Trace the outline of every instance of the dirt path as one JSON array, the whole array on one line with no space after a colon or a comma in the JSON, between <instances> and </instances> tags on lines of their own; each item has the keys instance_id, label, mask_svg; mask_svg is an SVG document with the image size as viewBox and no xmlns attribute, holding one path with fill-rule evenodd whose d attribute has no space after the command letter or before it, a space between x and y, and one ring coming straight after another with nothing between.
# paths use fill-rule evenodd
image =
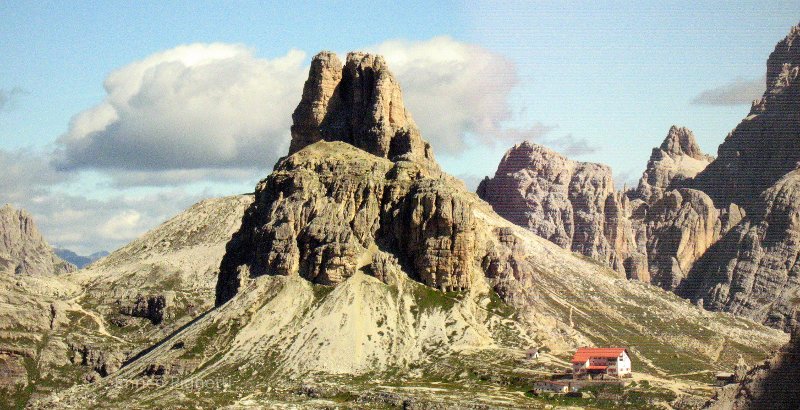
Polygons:
<instances>
[{"instance_id":1,"label":"dirt path","mask_svg":"<svg viewBox=\"0 0 800 410\"><path fill-rule=\"evenodd\" d=\"M86 310L78 301L85 293L87 289L82 288L80 293L73 297L65 301L70 305L67 310L81 313L92 318L97 325L99 333L122 343L128 344L129 342L122 339L109 333L106 328L103 320L100 316L93 312Z\"/></svg>"}]
</instances>

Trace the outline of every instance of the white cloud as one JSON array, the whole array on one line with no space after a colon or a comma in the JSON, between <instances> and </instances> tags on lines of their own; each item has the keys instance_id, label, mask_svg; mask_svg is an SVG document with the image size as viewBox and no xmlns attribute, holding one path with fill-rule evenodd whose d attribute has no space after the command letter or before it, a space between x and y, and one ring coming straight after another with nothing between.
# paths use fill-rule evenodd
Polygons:
<instances>
[{"instance_id":1,"label":"white cloud","mask_svg":"<svg viewBox=\"0 0 800 410\"><path fill-rule=\"evenodd\" d=\"M705 90L695 97L692 102L695 104L710 105L740 105L751 104L752 101L762 96L766 87L764 77L757 79L750 79L738 78L728 83L718 87Z\"/></svg>"},{"instance_id":2,"label":"white cloud","mask_svg":"<svg viewBox=\"0 0 800 410\"><path fill-rule=\"evenodd\" d=\"M56 148L49 165L41 155L29 160L22 152L6 158L6 163L17 163L12 182L0 182L0 196L30 210L51 243L85 254L104 249L112 251L211 193L196 193L198 187L220 183L252 187L288 149L291 114L299 100L309 70L305 52L292 51L273 59L256 58L251 50L238 44L188 44L158 53L111 72L104 84L107 95L102 102L73 116L67 131L56 142ZM538 123L524 129L503 127L514 116L507 98L518 81L513 62L483 48L442 36L425 41L388 41L366 49L384 55L401 84L407 104L423 134L439 154L457 154L469 146L508 144L523 139L538 139L552 128ZM101 178L108 177L109 183L75 184L52 187L71 178L84 178L83 170L97 170ZM467 178L472 187L478 178Z\"/></svg>"},{"instance_id":3,"label":"white cloud","mask_svg":"<svg viewBox=\"0 0 800 410\"><path fill-rule=\"evenodd\" d=\"M215 43L186 45L155 54L110 73L104 84L107 94L105 101L76 115L72 120L68 132L58 139L55 164L62 169L97 168L101 169L162 170L212 168L270 167L287 149L292 112L299 98L306 73L304 52L293 50L281 57L270 60L256 58L250 49L237 45Z\"/></svg>"},{"instance_id":4,"label":"white cloud","mask_svg":"<svg viewBox=\"0 0 800 410\"><path fill-rule=\"evenodd\" d=\"M107 96L103 102L74 116L67 132L58 139L55 163L59 169L95 169L135 171L188 170L219 168L268 168L287 151L292 111L299 100L308 69L304 52L293 51L272 60L256 58L250 49L239 45L214 43L185 45L155 54L116 70L105 81ZM431 142L435 151L447 154L460 153L469 142L481 144L508 143L522 139L537 139L550 129L538 123L527 129L506 129L502 124L513 118L508 96L518 81L514 64L506 58L481 47L460 42L448 37L437 37L426 41L391 40L366 49L385 56L403 88L407 105L427 140Z\"/></svg>"},{"instance_id":5,"label":"white cloud","mask_svg":"<svg viewBox=\"0 0 800 410\"><path fill-rule=\"evenodd\" d=\"M388 41L368 48L368 50L385 56L390 68L401 84L406 104L422 132L423 137L433 145L434 151L449 154L459 153L472 142L480 144L508 143L521 139L535 139L545 134L550 128L537 123L528 129L507 129L502 125L513 118L512 111L509 101L509 94L518 82L516 68L512 61L501 55L481 47L457 41L445 36L418 42L399 40Z\"/></svg>"}]
</instances>

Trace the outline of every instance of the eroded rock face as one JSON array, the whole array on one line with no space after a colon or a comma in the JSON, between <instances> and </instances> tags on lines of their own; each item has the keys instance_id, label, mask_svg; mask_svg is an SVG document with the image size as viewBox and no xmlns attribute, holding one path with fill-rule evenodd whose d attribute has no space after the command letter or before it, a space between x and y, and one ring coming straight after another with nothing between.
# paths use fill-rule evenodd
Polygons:
<instances>
[{"instance_id":1,"label":"eroded rock face","mask_svg":"<svg viewBox=\"0 0 800 410\"><path fill-rule=\"evenodd\" d=\"M733 204L727 209L717 209L709 196L700 191L679 188L683 181L695 175L708 164L709 157L702 153L690 130L673 126L660 146L654 149L648 166L635 190L624 192L615 192L610 168L604 165L573 161L544 147L527 142L516 145L503 158L494 177L485 179L478 188L478 195L491 204L494 210L509 220L566 249L581 253L605 264L630 278L653 283L669 290L675 289L688 274L694 263L708 248L741 219L743 211Z\"/></svg>"},{"instance_id":2,"label":"eroded rock face","mask_svg":"<svg viewBox=\"0 0 800 410\"><path fill-rule=\"evenodd\" d=\"M173 308L175 296L173 292L164 292L164 293L152 295L145 295L139 294L134 301L127 304L123 304L120 308L120 313L130 316L145 318L149 320L154 324L160 324L168 315L167 310Z\"/></svg>"},{"instance_id":3,"label":"eroded rock face","mask_svg":"<svg viewBox=\"0 0 800 410\"><path fill-rule=\"evenodd\" d=\"M477 190L478 195L490 204L497 213L509 220L564 248L586 255L605 263L619 272L625 272L625 260L630 257L635 249L626 213L627 199L615 194L610 168L604 165L573 161L545 147L524 141L510 149L503 158L493 178L487 178L482 181Z\"/></svg>"},{"instance_id":4,"label":"eroded rock face","mask_svg":"<svg viewBox=\"0 0 800 410\"><path fill-rule=\"evenodd\" d=\"M0 208L0 274L49 275L75 271L74 266L57 257L38 230L30 214L23 210L17 210L8 205Z\"/></svg>"},{"instance_id":5,"label":"eroded rock face","mask_svg":"<svg viewBox=\"0 0 800 410\"><path fill-rule=\"evenodd\" d=\"M787 173L797 168L800 161L800 69L800 26L794 26L786 38L779 42L767 60L767 74L766 91L762 98L755 101L749 115L730 133L719 147L717 159L694 179L692 186L709 194L720 207L733 202L743 207L750 213L759 195L774 184Z\"/></svg>"},{"instance_id":6,"label":"eroded rock face","mask_svg":"<svg viewBox=\"0 0 800 410\"><path fill-rule=\"evenodd\" d=\"M646 245L651 283L673 291L686 277L696 261L733 225L741 218L738 208L733 208L729 211L716 209L712 200L704 192L688 189L677 189L661 193L662 197L649 206L646 217L639 220L634 220L634 224L643 224L646 235Z\"/></svg>"},{"instance_id":7,"label":"eroded rock face","mask_svg":"<svg viewBox=\"0 0 800 410\"><path fill-rule=\"evenodd\" d=\"M699 261L690 279L679 293L701 303L708 309L730 311L776 327L788 329L796 324L794 318L800 294L800 225L800 171L792 171L759 197L764 210L756 210L756 216L744 219Z\"/></svg>"},{"instance_id":8,"label":"eroded rock face","mask_svg":"<svg viewBox=\"0 0 800 410\"><path fill-rule=\"evenodd\" d=\"M419 281L431 287L451 290L468 288L483 255L477 250L474 218L469 203L463 200L463 186L453 178L440 176L424 164L403 160L396 162L369 156L349 144L319 142L281 161L272 174L257 185L255 203L246 213L240 230L230 242L223 262L217 288L217 304L222 304L235 294L243 279L267 274L298 275L312 282L327 285L338 284L360 270L380 278L386 263L410 266Z\"/></svg>"},{"instance_id":9,"label":"eroded rock face","mask_svg":"<svg viewBox=\"0 0 800 410\"><path fill-rule=\"evenodd\" d=\"M293 114L292 137L289 154L294 153L309 145L321 140L346 142L377 156L391 159L401 156L414 160L427 162L432 167L435 163L430 145L422 140L419 130L404 106L400 87L381 56L362 53L349 53L344 67L335 54L330 52L321 52L313 58L301 101Z\"/></svg>"},{"instance_id":10,"label":"eroded rock face","mask_svg":"<svg viewBox=\"0 0 800 410\"><path fill-rule=\"evenodd\" d=\"M800 174L797 169L800 162L800 81L797 77L800 69L800 25L776 46L767 63L767 90L762 99L756 101L749 115L731 133L719 148L719 157L687 185L704 190L719 207L741 207L747 215L702 257L690 274L685 286L679 288L679 294L714 310L724 310L749 317L775 327L790 329L795 323L794 314L800 291L798 256L800 252Z\"/></svg>"},{"instance_id":11,"label":"eroded rock face","mask_svg":"<svg viewBox=\"0 0 800 410\"><path fill-rule=\"evenodd\" d=\"M684 127L672 126L662 144L654 149L648 162L647 167L640 180L636 192L636 197L640 198L647 202L653 202L661 198L667 189L678 184L687 179L695 177L699 172L706 168L713 158L702 153L691 130Z\"/></svg>"},{"instance_id":12,"label":"eroded rock face","mask_svg":"<svg viewBox=\"0 0 800 410\"><path fill-rule=\"evenodd\" d=\"M474 269L480 266L482 256L476 252L474 220L468 204L461 199L463 184L441 173L429 146L422 138L403 102L400 88L382 57L363 53L349 53L344 67L333 53L321 52L313 60L301 101L293 114L292 139L289 156L278 162L274 173L257 185L255 202L246 213L241 229L230 242L222 262L216 300L218 305L230 299L247 278L267 274L300 276L315 283L330 285L338 284L360 270L381 278L387 272L401 270L387 268L387 264L398 264L410 267L416 279L429 286L448 290L469 288Z\"/></svg>"}]
</instances>

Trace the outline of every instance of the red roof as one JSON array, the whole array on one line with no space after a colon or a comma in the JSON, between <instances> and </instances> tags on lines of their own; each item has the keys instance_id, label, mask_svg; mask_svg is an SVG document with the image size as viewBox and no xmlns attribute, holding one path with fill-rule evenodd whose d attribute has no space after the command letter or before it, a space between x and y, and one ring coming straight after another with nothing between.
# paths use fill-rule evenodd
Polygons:
<instances>
[{"instance_id":1,"label":"red roof","mask_svg":"<svg viewBox=\"0 0 800 410\"><path fill-rule=\"evenodd\" d=\"M621 355L623 352L627 352L626 348L597 348L581 347L575 353L571 361L573 363L583 363L592 358L599 358L614 359Z\"/></svg>"},{"instance_id":2,"label":"red roof","mask_svg":"<svg viewBox=\"0 0 800 410\"><path fill-rule=\"evenodd\" d=\"M587 365L586 370L607 370L608 366L588 366Z\"/></svg>"}]
</instances>

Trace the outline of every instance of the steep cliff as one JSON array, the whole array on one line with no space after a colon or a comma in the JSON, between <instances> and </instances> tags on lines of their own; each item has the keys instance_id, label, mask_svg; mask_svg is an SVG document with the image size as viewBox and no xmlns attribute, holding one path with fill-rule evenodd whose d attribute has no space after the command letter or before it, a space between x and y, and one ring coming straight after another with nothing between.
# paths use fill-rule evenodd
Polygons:
<instances>
[{"instance_id":1,"label":"steep cliff","mask_svg":"<svg viewBox=\"0 0 800 410\"><path fill-rule=\"evenodd\" d=\"M754 103L750 113L731 133L720 146L718 158L694 179L686 184L707 192L718 207L741 206L747 215L701 258L678 293L710 309L727 311L746 316L779 328L789 329L795 325L796 300L800 297L800 201L800 172L797 168L800 157L800 53L800 26L795 26L785 39L779 42L767 61L767 90L762 98Z\"/></svg>"},{"instance_id":2,"label":"steep cliff","mask_svg":"<svg viewBox=\"0 0 800 410\"><path fill-rule=\"evenodd\" d=\"M787 173L797 168L800 161L800 68L800 26L794 26L786 37L779 42L767 60L766 91L761 99L755 101L748 116L742 120L719 147L717 159L695 178L691 186L709 194L718 206L725 206L729 203L735 203L743 207L751 214L759 206L757 202L760 194L772 186Z\"/></svg>"},{"instance_id":3,"label":"steep cliff","mask_svg":"<svg viewBox=\"0 0 800 410\"><path fill-rule=\"evenodd\" d=\"M17 210L7 204L0 209L0 274L45 275L59 274L74 271L75 267L56 256L53 250L47 243L37 228L33 219L25 210Z\"/></svg>"},{"instance_id":4,"label":"steep cliff","mask_svg":"<svg viewBox=\"0 0 800 410\"><path fill-rule=\"evenodd\" d=\"M547 148L527 141L514 146L504 155L493 178L486 178L479 185L477 193L481 198L491 204L495 212L509 220L564 248L583 254L604 263L620 273L626 273L625 265L633 266L633 258L638 257L627 213L627 198L615 193L610 167L599 164L573 161Z\"/></svg>"},{"instance_id":5,"label":"steep cliff","mask_svg":"<svg viewBox=\"0 0 800 410\"><path fill-rule=\"evenodd\" d=\"M709 157L702 153L690 130L673 126L660 146L655 148L637 189L626 192L615 192L610 168L604 165L573 161L544 147L526 141L511 148L502 159L495 176L482 181L477 190L479 196L491 204L494 210L509 220L564 248L583 254L603 263L630 278L652 283L669 290L676 288L687 275L694 262L731 226L731 217L738 223L740 209L718 210L708 196L701 191L675 188L708 165Z\"/></svg>"},{"instance_id":6,"label":"steep cliff","mask_svg":"<svg viewBox=\"0 0 800 410\"><path fill-rule=\"evenodd\" d=\"M391 159L399 157L425 162L430 166L435 166L432 150L427 142L423 141L415 123L405 108L400 87L381 56L362 53L348 53L344 67L335 54L330 52L321 52L312 59L309 77L305 84L301 100L293 114L292 137L289 153L294 153L307 146L321 140L346 142L377 156Z\"/></svg>"}]
</instances>

